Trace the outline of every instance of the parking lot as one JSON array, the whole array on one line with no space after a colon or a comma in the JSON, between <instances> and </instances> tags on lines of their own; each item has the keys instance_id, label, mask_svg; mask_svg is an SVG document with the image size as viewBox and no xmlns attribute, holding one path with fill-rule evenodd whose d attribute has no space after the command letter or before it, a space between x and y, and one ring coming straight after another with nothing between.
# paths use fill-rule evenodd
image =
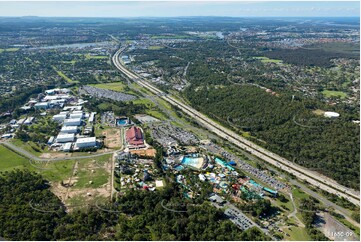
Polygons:
<instances>
[{"instance_id":1,"label":"parking lot","mask_svg":"<svg viewBox=\"0 0 361 242\"><path fill-rule=\"evenodd\" d=\"M80 93L86 93L92 96L100 98L106 98L111 99L117 101L121 101L125 102L126 101L130 101L136 99L136 97L132 95L126 94L119 92L109 90L105 89L98 88L91 86L85 86L81 89L79 88Z\"/></svg>"},{"instance_id":2,"label":"parking lot","mask_svg":"<svg viewBox=\"0 0 361 242\"><path fill-rule=\"evenodd\" d=\"M167 145L176 143L186 145L191 145L198 144L199 141L197 137L193 134L185 130L178 127L176 127L172 125L168 122L162 122L164 123L150 124L149 125L149 126L152 131L152 137L158 142L164 146L169 146Z\"/></svg>"}]
</instances>

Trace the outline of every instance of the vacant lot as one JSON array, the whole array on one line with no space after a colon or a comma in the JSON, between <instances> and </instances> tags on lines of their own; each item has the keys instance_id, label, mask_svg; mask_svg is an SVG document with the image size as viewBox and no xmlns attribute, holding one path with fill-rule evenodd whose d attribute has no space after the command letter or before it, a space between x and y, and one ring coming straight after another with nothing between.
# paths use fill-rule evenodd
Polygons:
<instances>
[{"instance_id":1,"label":"vacant lot","mask_svg":"<svg viewBox=\"0 0 361 242\"><path fill-rule=\"evenodd\" d=\"M127 85L121 82L110 82L112 83L107 83L95 84L89 85L98 88L110 90L120 92L136 95L133 91L129 89Z\"/></svg>"},{"instance_id":2,"label":"vacant lot","mask_svg":"<svg viewBox=\"0 0 361 242\"><path fill-rule=\"evenodd\" d=\"M108 129L102 132L102 136L103 135L107 137L104 139L104 145L108 148L120 148L121 146L121 133L120 129L116 128L110 128L112 129Z\"/></svg>"},{"instance_id":3,"label":"vacant lot","mask_svg":"<svg viewBox=\"0 0 361 242\"><path fill-rule=\"evenodd\" d=\"M41 174L44 178L50 182L51 186L51 191L61 198L64 203L71 209L75 206L78 207L85 206L89 203L93 203L98 199L103 200L109 198L112 191L112 188L110 183L111 161L112 155L104 155L99 157L75 160L69 160L50 162L34 162L22 157L2 146L0 146L0 171L5 171L15 169L27 169Z\"/></svg>"}]
</instances>

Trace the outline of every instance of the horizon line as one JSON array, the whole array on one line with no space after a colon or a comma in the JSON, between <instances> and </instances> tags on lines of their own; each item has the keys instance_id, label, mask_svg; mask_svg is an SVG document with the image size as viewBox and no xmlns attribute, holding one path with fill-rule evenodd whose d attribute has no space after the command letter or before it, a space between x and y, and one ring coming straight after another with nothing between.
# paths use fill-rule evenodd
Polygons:
<instances>
[{"instance_id":1,"label":"horizon line","mask_svg":"<svg viewBox=\"0 0 361 242\"><path fill-rule=\"evenodd\" d=\"M114 16L46 16L28 15L24 15L22 16L0 16L0 18L31 18L29 17L38 18L124 18L122 19L129 18L192 18L211 17L232 18L268 18L272 17L279 18L330 18L360 18L360 16L358 15L352 16L348 15L342 16L332 16L334 15L326 16L251 16L253 15L247 16L237 16L215 15L194 15L164 16L130 16L126 17Z\"/></svg>"}]
</instances>

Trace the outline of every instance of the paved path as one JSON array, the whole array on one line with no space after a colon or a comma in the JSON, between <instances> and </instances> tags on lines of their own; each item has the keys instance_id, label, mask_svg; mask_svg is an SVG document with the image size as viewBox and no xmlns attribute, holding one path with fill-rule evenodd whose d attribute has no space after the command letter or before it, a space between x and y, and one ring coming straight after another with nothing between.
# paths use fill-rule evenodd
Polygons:
<instances>
[{"instance_id":1,"label":"paved path","mask_svg":"<svg viewBox=\"0 0 361 242\"><path fill-rule=\"evenodd\" d=\"M0 145L2 145L9 149L14 151L22 156L31 160L42 162L56 161L67 160L76 160L81 159L92 158L101 156L109 154L113 154L115 151L106 152L102 153L86 155L79 156L75 156L59 158L50 158L44 159L46 158L40 158L29 152L9 142L4 142L0 141Z\"/></svg>"}]
</instances>

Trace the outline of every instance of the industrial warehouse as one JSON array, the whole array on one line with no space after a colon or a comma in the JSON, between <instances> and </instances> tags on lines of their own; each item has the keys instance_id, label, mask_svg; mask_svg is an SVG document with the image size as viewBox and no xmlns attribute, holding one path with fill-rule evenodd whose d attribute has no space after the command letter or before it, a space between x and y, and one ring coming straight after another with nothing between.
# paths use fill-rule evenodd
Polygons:
<instances>
[{"instance_id":1,"label":"industrial warehouse","mask_svg":"<svg viewBox=\"0 0 361 242\"><path fill-rule=\"evenodd\" d=\"M52 117L52 120L62 125L60 131L56 137L52 136L49 139L47 143L51 150L68 152L73 151L78 151L90 149L98 149L96 137L89 137L93 130L92 124L94 123L96 112L85 112L82 105L79 104L85 102L69 94L69 89L51 89L44 92L48 95L41 99L44 101L51 100L61 100L61 105L55 107L58 108L62 108L62 111ZM49 107L56 108L50 104L52 103L44 103L42 107L39 106L34 108L48 109ZM66 104L72 104L72 106L63 106ZM82 127L86 125L86 129Z\"/></svg>"}]
</instances>

